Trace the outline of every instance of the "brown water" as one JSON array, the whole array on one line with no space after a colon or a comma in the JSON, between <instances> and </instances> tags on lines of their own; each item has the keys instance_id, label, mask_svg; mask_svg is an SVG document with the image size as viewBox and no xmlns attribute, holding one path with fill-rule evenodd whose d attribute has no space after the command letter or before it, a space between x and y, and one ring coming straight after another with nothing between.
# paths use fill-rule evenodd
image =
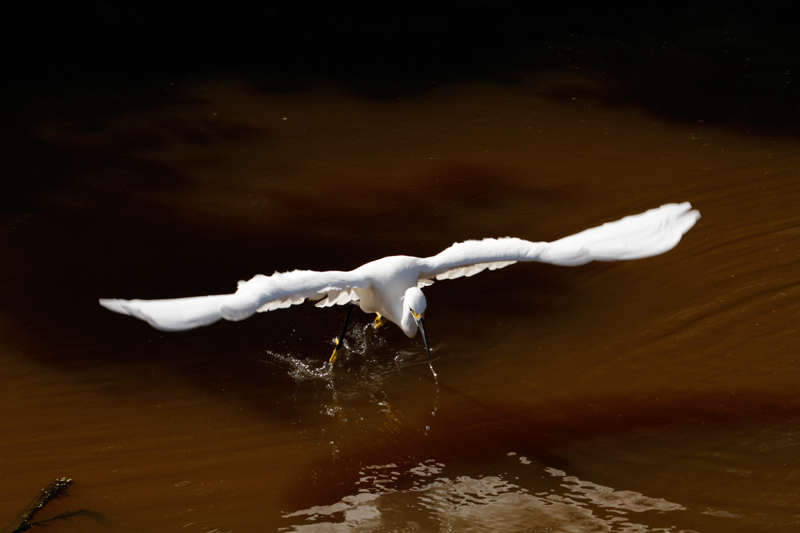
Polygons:
<instances>
[{"instance_id":1,"label":"brown water","mask_svg":"<svg viewBox=\"0 0 800 533\"><path fill-rule=\"evenodd\" d=\"M676 123L629 105L609 106L615 88L600 76L543 74L516 84L463 83L391 100L365 99L332 85L283 94L267 93L235 79L167 86L170 101L121 114L99 114L95 120L41 120L26 151L27 172L38 177L2 219L2 437L0 441L0 523L9 522L48 480L66 475L76 480L69 494L41 514L84 508L104 516L107 526L87 516L51 525L52 531L171 531L194 532L287 531L697 531L797 531L800 526L800 209L800 142L698 123ZM690 201L704 216L674 251L653 259L573 268L526 264L427 287L429 331L439 383L433 383L420 338L408 339L393 325L374 332L370 317L358 312L340 364L331 375L320 372L344 317L344 308L318 310L309 304L189 332L168 334L100 308L97 297L156 298L231 292L239 279L293 269L349 269L386 254L431 255L459 240L510 235L533 240L549 240L672 201Z\"/></svg>"}]
</instances>

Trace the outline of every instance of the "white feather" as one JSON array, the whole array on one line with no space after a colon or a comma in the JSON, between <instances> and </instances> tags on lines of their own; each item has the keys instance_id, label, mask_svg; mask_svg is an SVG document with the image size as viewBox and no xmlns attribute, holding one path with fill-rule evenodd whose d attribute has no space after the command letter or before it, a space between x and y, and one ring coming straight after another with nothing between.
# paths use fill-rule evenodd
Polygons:
<instances>
[{"instance_id":1,"label":"white feather","mask_svg":"<svg viewBox=\"0 0 800 533\"><path fill-rule=\"evenodd\" d=\"M426 258L395 256L379 259L348 272L336 271L320 272L299 270L267 276L257 275L248 281L240 281L234 294L160 300L137 300L101 299L100 304L114 312L134 316L161 330L183 330L208 325L222 318L235 321L245 319L255 313L280 309L301 303L307 299L319 300L316 305L322 307L358 302L363 311L379 313L402 328L407 335L413 336L418 328L402 301L411 287L419 302L424 301L417 289L433 284L433 279L442 280L474 275L486 269L497 270L518 262L536 261L565 266L581 265L593 260L606 261L638 259L657 255L672 249L701 216L686 203L670 204L577 233L550 243L528 241L516 238L487 239L457 243L434 256ZM415 309L420 315L425 309Z\"/></svg>"}]
</instances>

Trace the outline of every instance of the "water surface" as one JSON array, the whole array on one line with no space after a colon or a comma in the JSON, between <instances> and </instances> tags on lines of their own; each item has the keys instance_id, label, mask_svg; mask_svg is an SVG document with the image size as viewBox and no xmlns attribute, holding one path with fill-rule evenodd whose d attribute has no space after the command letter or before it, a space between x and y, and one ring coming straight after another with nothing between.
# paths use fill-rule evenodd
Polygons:
<instances>
[{"instance_id":1,"label":"water surface","mask_svg":"<svg viewBox=\"0 0 800 533\"><path fill-rule=\"evenodd\" d=\"M24 159L41 187L25 188L2 218L2 294L3 434L0 444L0 515L9 522L50 478L70 476L76 485L47 512L84 508L101 514L119 531L711 531L793 531L800 523L800 401L798 379L800 145L795 139L666 118L630 104L608 105L615 87L604 76L541 73L513 84L459 83L396 99L368 99L331 84L272 94L232 77L160 87L171 98L132 112L37 122L35 156ZM167 334L100 308L98 297L157 298L232 292L238 279L294 269L350 269L387 254L430 256L459 240L505 236L548 241L675 200L690 201L704 216L675 250L653 259L570 268L528 263L429 286L427 321L439 383L431 377L421 339L407 339L393 324L376 331L359 311L337 368L323 369L344 316L344 307L319 310L308 304L189 332ZM104 529L88 516L50 526L59 531Z\"/></svg>"}]
</instances>

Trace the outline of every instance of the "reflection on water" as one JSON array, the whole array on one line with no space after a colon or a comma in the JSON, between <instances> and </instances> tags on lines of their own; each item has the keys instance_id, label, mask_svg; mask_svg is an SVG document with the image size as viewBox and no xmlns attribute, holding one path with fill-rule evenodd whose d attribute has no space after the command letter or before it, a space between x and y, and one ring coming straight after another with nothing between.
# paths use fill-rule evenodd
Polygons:
<instances>
[{"instance_id":1,"label":"reflection on water","mask_svg":"<svg viewBox=\"0 0 800 533\"><path fill-rule=\"evenodd\" d=\"M631 516L631 513L686 511L681 505L627 490L618 490L580 479L550 467L542 469L523 456L509 451L510 460L502 474L489 474L476 478L465 476L448 477L446 465L429 459L403 472L394 464L368 466L359 471L358 492L330 505L321 505L285 514L286 521L294 524L281 529L285 531L497 531L554 532L603 531L625 533L689 531L676 528L655 526L649 523L648 516Z\"/></svg>"}]
</instances>

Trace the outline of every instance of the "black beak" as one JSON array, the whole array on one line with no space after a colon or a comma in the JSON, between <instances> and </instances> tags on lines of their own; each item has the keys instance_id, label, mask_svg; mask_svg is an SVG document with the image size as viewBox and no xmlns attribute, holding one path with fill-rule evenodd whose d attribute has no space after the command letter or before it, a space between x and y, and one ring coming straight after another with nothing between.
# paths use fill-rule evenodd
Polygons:
<instances>
[{"instance_id":1,"label":"black beak","mask_svg":"<svg viewBox=\"0 0 800 533\"><path fill-rule=\"evenodd\" d=\"M432 360L430 351L426 332L425 325L424 317L418 317L420 318L415 318L421 332L429 361L429 365L435 379L439 378L438 377L432 366Z\"/></svg>"}]
</instances>

